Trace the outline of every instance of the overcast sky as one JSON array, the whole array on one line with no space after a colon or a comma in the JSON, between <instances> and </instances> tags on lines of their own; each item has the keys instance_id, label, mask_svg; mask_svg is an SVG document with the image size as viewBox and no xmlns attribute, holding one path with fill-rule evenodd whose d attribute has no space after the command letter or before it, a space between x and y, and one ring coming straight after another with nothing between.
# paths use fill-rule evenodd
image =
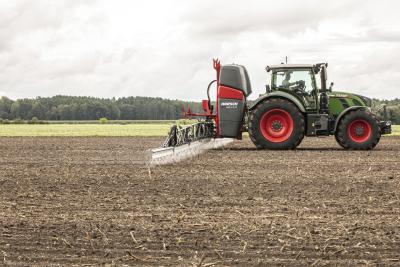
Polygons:
<instances>
[{"instance_id":1,"label":"overcast sky","mask_svg":"<svg viewBox=\"0 0 400 267\"><path fill-rule=\"evenodd\" d=\"M270 81L264 69L265 65L281 63L287 55L290 63L307 63L328 62L329 81L335 81L334 89L354 92L372 97L392 99L400 96L400 1L370 1L366 0L320 1L231 1L202 0L196 1L140 0L0 0L0 95L16 98L58 95L82 95L103 97L146 96L196 100L205 99L207 83L215 77L211 62L213 57L219 57L222 63L237 63L247 67L253 87L253 99L264 91L264 85Z\"/></svg>"}]
</instances>

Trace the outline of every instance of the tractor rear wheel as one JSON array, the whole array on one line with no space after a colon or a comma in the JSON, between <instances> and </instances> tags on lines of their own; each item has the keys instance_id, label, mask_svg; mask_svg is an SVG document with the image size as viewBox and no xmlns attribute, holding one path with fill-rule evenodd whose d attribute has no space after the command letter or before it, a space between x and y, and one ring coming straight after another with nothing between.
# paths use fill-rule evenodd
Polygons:
<instances>
[{"instance_id":1,"label":"tractor rear wheel","mask_svg":"<svg viewBox=\"0 0 400 267\"><path fill-rule=\"evenodd\" d=\"M272 98L260 103L251 113L249 121L249 135L254 144L261 149L294 149L299 145L304 137L305 127L304 116L294 104L290 101L278 98Z\"/></svg>"},{"instance_id":2,"label":"tractor rear wheel","mask_svg":"<svg viewBox=\"0 0 400 267\"><path fill-rule=\"evenodd\" d=\"M377 145L379 141L381 136L381 132L378 121L373 114L365 110L358 110L352 111L347 114L340 120L337 131L335 135L337 141L342 147L346 149L359 150L368 150L372 149Z\"/></svg>"}]
</instances>

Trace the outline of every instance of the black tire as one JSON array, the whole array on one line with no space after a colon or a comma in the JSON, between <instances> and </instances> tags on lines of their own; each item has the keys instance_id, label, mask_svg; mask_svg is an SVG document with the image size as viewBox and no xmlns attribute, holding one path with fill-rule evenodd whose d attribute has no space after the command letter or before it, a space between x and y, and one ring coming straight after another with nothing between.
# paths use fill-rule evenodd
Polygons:
<instances>
[{"instance_id":1,"label":"black tire","mask_svg":"<svg viewBox=\"0 0 400 267\"><path fill-rule=\"evenodd\" d=\"M343 148L347 148L343 146L341 142L339 142L338 135L336 132L335 135L334 134L336 142Z\"/></svg>"},{"instance_id":2,"label":"black tire","mask_svg":"<svg viewBox=\"0 0 400 267\"><path fill-rule=\"evenodd\" d=\"M376 118L372 113L367 110L361 109L351 111L342 118L338 124L338 128L335 134L336 139L340 146L346 149L357 150L369 150L374 148L379 142L381 135L381 131L378 120ZM358 123L360 124L358 128L354 125ZM359 130L358 133L355 131Z\"/></svg>"},{"instance_id":3,"label":"black tire","mask_svg":"<svg viewBox=\"0 0 400 267\"><path fill-rule=\"evenodd\" d=\"M249 135L253 143L260 149L285 150L290 149L294 149L300 144L304 137L305 127L305 122L303 114L300 111L293 103L287 100L279 98L271 98L273 99L268 99L257 105L255 109L251 112L249 122ZM261 121L268 112L274 112L274 110L281 110L291 118L292 122L292 131L287 133L288 137L282 141L276 141L274 142L269 140L265 137L261 128Z\"/></svg>"}]
</instances>

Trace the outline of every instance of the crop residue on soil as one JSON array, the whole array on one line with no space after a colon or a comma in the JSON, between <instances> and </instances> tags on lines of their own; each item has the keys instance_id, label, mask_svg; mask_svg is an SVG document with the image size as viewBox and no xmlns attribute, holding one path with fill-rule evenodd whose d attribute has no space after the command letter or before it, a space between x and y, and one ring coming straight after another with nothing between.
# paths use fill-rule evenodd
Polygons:
<instances>
[{"instance_id":1,"label":"crop residue on soil","mask_svg":"<svg viewBox=\"0 0 400 267\"><path fill-rule=\"evenodd\" d=\"M325 265L399 265L400 227L400 137L384 137L374 151L345 151L336 144L333 138L307 138L296 151L258 151L249 140L237 141L225 148L209 151L192 159L173 165L159 166L149 169L144 160L145 151L159 145L162 138L127 137L81 138L32 138L28 137L12 138L2 137L0 143L0 265L93 265L106 264L146 266L194 266Z\"/></svg>"}]
</instances>

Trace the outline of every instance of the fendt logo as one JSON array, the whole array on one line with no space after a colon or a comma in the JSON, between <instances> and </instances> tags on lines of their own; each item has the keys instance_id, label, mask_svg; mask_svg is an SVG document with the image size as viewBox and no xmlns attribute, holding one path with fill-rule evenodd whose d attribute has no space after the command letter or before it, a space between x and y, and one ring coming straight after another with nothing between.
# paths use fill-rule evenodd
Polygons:
<instances>
[{"instance_id":1,"label":"fendt logo","mask_svg":"<svg viewBox=\"0 0 400 267\"><path fill-rule=\"evenodd\" d=\"M221 107L227 108L230 109L237 109L238 107L238 102L221 102Z\"/></svg>"}]
</instances>

